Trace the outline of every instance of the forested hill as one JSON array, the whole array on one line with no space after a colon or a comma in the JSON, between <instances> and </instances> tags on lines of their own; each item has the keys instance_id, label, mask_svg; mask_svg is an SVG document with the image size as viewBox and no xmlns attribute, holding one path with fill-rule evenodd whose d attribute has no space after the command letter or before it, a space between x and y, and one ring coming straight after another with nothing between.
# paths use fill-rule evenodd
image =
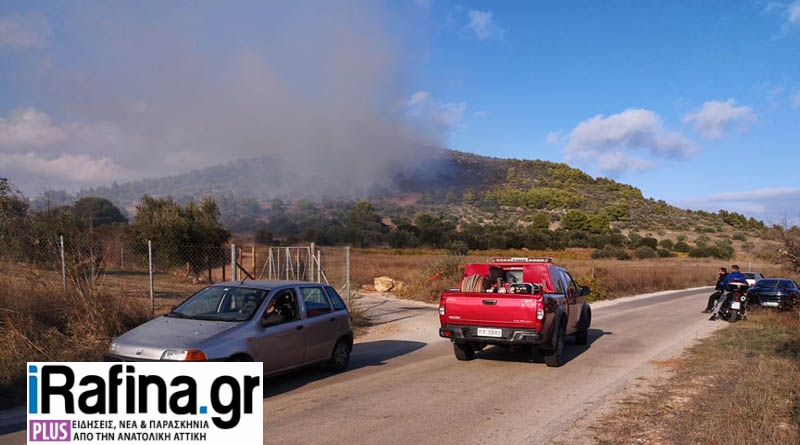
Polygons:
<instances>
[{"instance_id":1,"label":"forested hill","mask_svg":"<svg viewBox=\"0 0 800 445\"><path fill-rule=\"evenodd\" d=\"M178 201L214 197L220 205L224 220L236 225L269 218L269 209L276 198L289 207L301 200L305 209L345 211L358 201L368 200L389 220L401 218L412 219L421 212L436 214L458 223L525 224L534 213L546 213L556 222L569 211L575 209L600 218L599 224L618 222L641 229L665 228L682 231L726 225L741 229L763 229L762 222L729 212L712 213L680 209L654 198L645 198L639 189L605 178L593 178L580 170L564 164L545 161L491 158L447 149L439 159L424 162L411 171L397 171L386 183L340 196L310 196L301 189L287 192L285 186L298 172L267 158L241 160L165 178L148 179L81 191L78 196L96 196L105 198L130 211L144 194L156 197L171 196Z\"/></svg>"}]
</instances>

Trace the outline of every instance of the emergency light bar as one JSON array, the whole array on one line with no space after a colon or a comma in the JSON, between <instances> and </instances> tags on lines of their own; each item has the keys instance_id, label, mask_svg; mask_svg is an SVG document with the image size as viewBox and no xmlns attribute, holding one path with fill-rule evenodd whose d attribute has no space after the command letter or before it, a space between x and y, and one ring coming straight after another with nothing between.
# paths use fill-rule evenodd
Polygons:
<instances>
[{"instance_id":1,"label":"emergency light bar","mask_svg":"<svg viewBox=\"0 0 800 445\"><path fill-rule=\"evenodd\" d=\"M494 257L490 259L490 262L518 263L552 263L553 259L549 257Z\"/></svg>"}]
</instances>

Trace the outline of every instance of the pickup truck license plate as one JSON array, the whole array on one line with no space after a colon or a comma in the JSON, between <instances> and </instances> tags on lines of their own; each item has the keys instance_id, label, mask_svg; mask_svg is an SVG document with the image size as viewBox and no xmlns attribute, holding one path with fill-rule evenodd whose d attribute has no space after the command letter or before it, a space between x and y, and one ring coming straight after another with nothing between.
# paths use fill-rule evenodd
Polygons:
<instances>
[{"instance_id":1,"label":"pickup truck license plate","mask_svg":"<svg viewBox=\"0 0 800 445\"><path fill-rule=\"evenodd\" d=\"M762 302L761 305L765 307L779 307L779 303L777 302Z\"/></svg>"},{"instance_id":2,"label":"pickup truck license plate","mask_svg":"<svg viewBox=\"0 0 800 445\"><path fill-rule=\"evenodd\" d=\"M478 328L477 331L477 336L492 337L502 337L502 329L484 328Z\"/></svg>"},{"instance_id":3,"label":"pickup truck license plate","mask_svg":"<svg viewBox=\"0 0 800 445\"><path fill-rule=\"evenodd\" d=\"M740 307L740 303L735 301L731 303L731 308L734 309L739 309Z\"/></svg>"}]
</instances>

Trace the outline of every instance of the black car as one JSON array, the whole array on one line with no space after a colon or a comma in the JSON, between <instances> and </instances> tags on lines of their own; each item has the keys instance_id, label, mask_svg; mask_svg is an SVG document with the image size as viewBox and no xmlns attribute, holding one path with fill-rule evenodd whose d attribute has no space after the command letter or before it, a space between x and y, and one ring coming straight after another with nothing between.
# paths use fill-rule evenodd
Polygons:
<instances>
[{"instance_id":1,"label":"black car","mask_svg":"<svg viewBox=\"0 0 800 445\"><path fill-rule=\"evenodd\" d=\"M779 310L790 309L800 302L800 290L796 282L791 279L783 278L771 278L758 280L748 291L747 295L750 304L763 307L769 307L778 308Z\"/></svg>"}]
</instances>

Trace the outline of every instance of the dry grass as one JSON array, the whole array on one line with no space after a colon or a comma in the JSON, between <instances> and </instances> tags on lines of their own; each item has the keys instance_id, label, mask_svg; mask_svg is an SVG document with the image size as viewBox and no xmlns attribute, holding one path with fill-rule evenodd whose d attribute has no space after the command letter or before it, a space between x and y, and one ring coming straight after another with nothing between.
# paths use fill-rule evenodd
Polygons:
<instances>
[{"instance_id":1,"label":"dry grass","mask_svg":"<svg viewBox=\"0 0 800 445\"><path fill-rule=\"evenodd\" d=\"M553 256L555 263L566 267L577 281L592 288L592 300L610 299L650 292L711 285L715 284L717 268L731 264L719 260L709 259L676 258L624 261L609 259L590 259L590 249L571 249L555 252L514 251L510 252L476 252L467 256L449 257L445 251L354 249L351 258L352 268L351 277L354 289L373 283L375 277L386 275L408 284L404 297L427 301L436 301L442 290L458 287L461 276L450 268L454 261L462 266L468 263L486 262L490 256ZM763 263L753 263L752 268L769 276L784 276L789 273L778 266ZM747 262L742 261L743 270L747 270Z\"/></svg>"},{"instance_id":2,"label":"dry grass","mask_svg":"<svg viewBox=\"0 0 800 445\"><path fill-rule=\"evenodd\" d=\"M147 291L133 293L131 282L125 285L132 292L119 292L112 279L110 285L100 284L94 287L91 292L81 291L70 285L68 292L64 292L60 276L57 272L33 270L20 265L0 263L0 348L3 352L3 358L0 362L0 407L19 402L25 399L25 363L29 361L93 361L102 360L102 355L113 337L147 320L150 315L150 303ZM163 313L184 297L178 296L157 298L156 313Z\"/></svg>"},{"instance_id":3,"label":"dry grass","mask_svg":"<svg viewBox=\"0 0 800 445\"><path fill-rule=\"evenodd\" d=\"M617 410L596 424L593 440L598 443L646 443L677 444L696 443L711 444L800 443L800 312L753 311L748 319L724 329L690 349L680 361L667 364L674 367L671 376L650 393L628 397Z\"/></svg>"}]
</instances>

